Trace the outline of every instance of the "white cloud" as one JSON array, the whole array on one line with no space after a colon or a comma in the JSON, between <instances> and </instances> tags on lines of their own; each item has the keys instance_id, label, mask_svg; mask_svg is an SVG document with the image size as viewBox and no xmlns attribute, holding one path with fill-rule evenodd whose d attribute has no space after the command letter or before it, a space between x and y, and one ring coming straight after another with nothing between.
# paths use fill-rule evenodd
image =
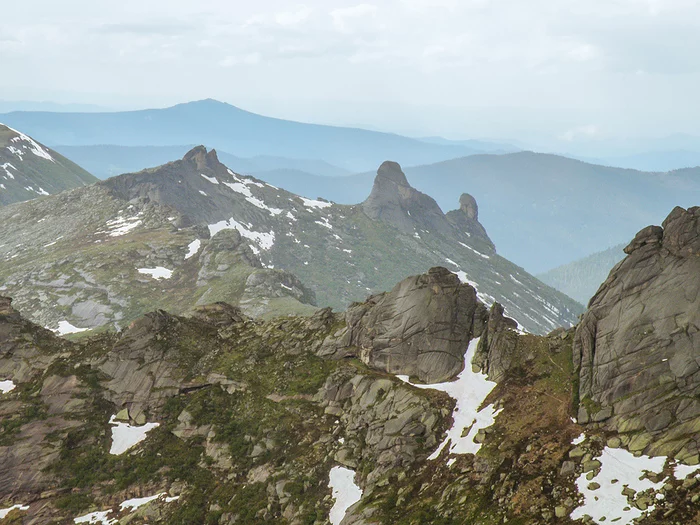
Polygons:
<instances>
[{"instance_id":1,"label":"white cloud","mask_svg":"<svg viewBox=\"0 0 700 525\"><path fill-rule=\"evenodd\" d=\"M363 24L365 19L369 17L376 17L378 10L377 6L370 4L361 4L350 7L334 9L329 13L333 20L333 23L337 30L344 32L351 31L359 24Z\"/></svg>"},{"instance_id":2,"label":"white cloud","mask_svg":"<svg viewBox=\"0 0 700 525\"><path fill-rule=\"evenodd\" d=\"M295 26L305 21L309 18L313 11L312 9L306 6L300 6L294 11L277 12L274 16L275 20L279 25L286 26Z\"/></svg>"},{"instance_id":3,"label":"white cloud","mask_svg":"<svg viewBox=\"0 0 700 525\"><path fill-rule=\"evenodd\" d=\"M592 60L598 57L600 53L598 49L594 46L589 44L582 44L572 48L569 54L574 60L582 62Z\"/></svg>"}]
</instances>

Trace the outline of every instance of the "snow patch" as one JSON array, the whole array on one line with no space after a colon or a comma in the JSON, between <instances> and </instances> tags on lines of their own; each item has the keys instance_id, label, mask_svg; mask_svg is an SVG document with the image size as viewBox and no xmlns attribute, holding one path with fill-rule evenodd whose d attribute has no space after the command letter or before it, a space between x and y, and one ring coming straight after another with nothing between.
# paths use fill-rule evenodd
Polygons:
<instances>
[{"instance_id":1,"label":"snow patch","mask_svg":"<svg viewBox=\"0 0 700 525\"><path fill-rule=\"evenodd\" d=\"M659 473L663 470L666 460L665 456L652 458L647 456L636 457L625 449L614 449L606 447L598 459L601 463L600 473L591 480L586 479L586 473L581 474L576 482L579 492L585 497L584 504L573 511L570 517L574 520L582 518L586 515L590 515L594 522L599 524L613 522L619 525L628 525L645 513L635 507L628 504L627 497L621 492L626 486L638 492L650 489L659 490L665 482L654 483L648 479L640 479L645 472ZM601 486L596 490L590 490L588 487L592 480ZM654 510L651 505L648 510Z\"/></svg>"},{"instance_id":2,"label":"snow patch","mask_svg":"<svg viewBox=\"0 0 700 525\"><path fill-rule=\"evenodd\" d=\"M148 432L159 426L159 423L150 423L140 426L133 426L127 423L116 421L116 416L112 415L109 422L112 426L112 444L110 450L110 454L119 455L125 452L145 439Z\"/></svg>"},{"instance_id":3,"label":"snow patch","mask_svg":"<svg viewBox=\"0 0 700 525\"><path fill-rule=\"evenodd\" d=\"M302 201L305 207L312 208L321 209L330 207L334 203L317 200L308 199L303 197L299 197Z\"/></svg>"},{"instance_id":4,"label":"snow patch","mask_svg":"<svg viewBox=\"0 0 700 525\"><path fill-rule=\"evenodd\" d=\"M428 459L433 460L437 458L445 446L450 443L450 453L458 454L477 453L482 446L473 440L479 430L487 428L493 425L499 412L491 405L479 410L483 402L497 384L487 379L486 375L480 372L472 372L472 361L477 349L479 338L470 341L465 357L463 370L457 377L455 381L429 385L412 384L417 388L426 389L433 389L443 391L457 401L453 415L453 424L445 439ZM410 384L408 376L398 375L399 379Z\"/></svg>"},{"instance_id":5,"label":"snow patch","mask_svg":"<svg viewBox=\"0 0 700 525\"><path fill-rule=\"evenodd\" d=\"M219 181L214 177L209 177L203 174L200 174L202 177L211 183L217 185L219 184Z\"/></svg>"},{"instance_id":6,"label":"snow patch","mask_svg":"<svg viewBox=\"0 0 700 525\"><path fill-rule=\"evenodd\" d=\"M12 380L2 380L4 381L0 381L0 394L5 394L15 389L17 387L16 386Z\"/></svg>"},{"instance_id":7,"label":"snow patch","mask_svg":"<svg viewBox=\"0 0 700 525\"><path fill-rule=\"evenodd\" d=\"M329 519L332 525L339 525L345 516L347 510L361 499L362 495L362 490L354 483L355 471L349 469L344 467L336 466L331 469L329 479L329 486L332 490L332 496L335 502L331 509Z\"/></svg>"},{"instance_id":8,"label":"snow patch","mask_svg":"<svg viewBox=\"0 0 700 525\"><path fill-rule=\"evenodd\" d=\"M677 464L674 468L674 477L678 480L683 480L692 474L700 476L700 465L696 465L692 466L683 464Z\"/></svg>"},{"instance_id":9,"label":"snow patch","mask_svg":"<svg viewBox=\"0 0 700 525\"><path fill-rule=\"evenodd\" d=\"M5 171L6 175L3 177L6 179L15 179L14 175L10 172L8 168L12 168L16 171L20 171L10 163L5 163L1 165L0 164L0 168L1 168Z\"/></svg>"},{"instance_id":10,"label":"snow patch","mask_svg":"<svg viewBox=\"0 0 700 525\"><path fill-rule=\"evenodd\" d=\"M236 221L236 220L232 218L214 224L208 225L209 230L212 237L220 231L228 229L236 229L244 237L254 241L262 250L268 250L274 245L275 237L274 231L267 232L256 232L250 229L251 225L247 227Z\"/></svg>"},{"instance_id":11,"label":"snow patch","mask_svg":"<svg viewBox=\"0 0 700 525\"><path fill-rule=\"evenodd\" d=\"M69 321L63 320L58 323L58 328L54 332L60 336L84 332L90 330L90 328L80 328L73 326Z\"/></svg>"},{"instance_id":12,"label":"snow patch","mask_svg":"<svg viewBox=\"0 0 700 525\"><path fill-rule=\"evenodd\" d=\"M208 196L207 193L201 190L199 190L199 193L204 196Z\"/></svg>"},{"instance_id":13,"label":"snow patch","mask_svg":"<svg viewBox=\"0 0 700 525\"><path fill-rule=\"evenodd\" d=\"M223 184L238 193L244 195L246 201L261 209L268 211L273 216L281 214L283 210L267 206L263 201L253 196L253 195L249 187L247 186L245 181L241 181L238 178L239 182L233 183L224 182Z\"/></svg>"},{"instance_id":14,"label":"snow patch","mask_svg":"<svg viewBox=\"0 0 700 525\"><path fill-rule=\"evenodd\" d=\"M0 509L0 519L4 519L10 512L17 509L18 510L25 511L29 509L29 506L16 505L12 505L14 506L8 508L2 509Z\"/></svg>"},{"instance_id":15,"label":"snow patch","mask_svg":"<svg viewBox=\"0 0 700 525\"><path fill-rule=\"evenodd\" d=\"M460 242L459 243L459 244L478 255L483 258L486 259L490 259L490 256L489 256L478 251L464 243Z\"/></svg>"},{"instance_id":16,"label":"snow patch","mask_svg":"<svg viewBox=\"0 0 700 525\"><path fill-rule=\"evenodd\" d=\"M161 266L158 266L154 268L141 268L137 269L139 273L149 275L153 278L158 280L163 279L169 279L172 277L173 271L168 269Z\"/></svg>"},{"instance_id":17,"label":"snow patch","mask_svg":"<svg viewBox=\"0 0 700 525\"><path fill-rule=\"evenodd\" d=\"M192 257L198 253L201 247L201 240L197 239L193 241L188 245L188 252L185 256L185 260L186 260Z\"/></svg>"},{"instance_id":18,"label":"snow patch","mask_svg":"<svg viewBox=\"0 0 700 525\"><path fill-rule=\"evenodd\" d=\"M315 223L325 227L332 230L333 228L333 226L331 225L326 217L321 217L321 220L319 221L314 221Z\"/></svg>"},{"instance_id":19,"label":"snow patch","mask_svg":"<svg viewBox=\"0 0 700 525\"><path fill-rule=\"evenodd\" d=\"M113 513L110 509L106 511L99 511L90 513L80 517L74 518L74 523L78 524L81 523L95 524L100 523L103 525L114 525L118 523L117 519L109 518L108 515Z\"/></svg>"},{"instance_id":20,"label":"snow patch","mask_svg":"<svg viewBox=\"0 0 700 525\"><path fill-rule=\"evenodd\" d=\"M122 212L120 212L117 218L107 221L106 226L110 236L115 237L122 236L141 225L142 223L141 217L143 213L139 213L131 217L126 217L122 216Z\"/></svg>"},{"instance_id":21,"label":"snow patch","mask_svg":"<svg viewBox=\"0 0 700 525\"><path fill-rule=\"evenodd\" d=\"M120 504L119 512L127 511L132 512L144 505L158 499L163 498L164 503L169 503L178 500L180 496L172 497L167 497L165 492L152 496L126 500ZM118 523L118 519L109 517L109 515L114 513L112 509L108 510L95 512L74 519L74 523L101 523L104 525L113 525Z\"/></svg>"},{"instance_id":22,"label":"snow patch","mask_svg":"<svg viewBox=\"0 0 700 525\"><path fill-rule=\"evenodd\" d=\"M8 126L5 126L9 129L18 135L18 136L11 139L10 142L17 144L24 142L28 144L21 146L25 149L29 149L30 152L39 157L51 162L55 162L51 155L41 146L35 141L31 138L23 133Z\"/></svg>"}]
</instances>

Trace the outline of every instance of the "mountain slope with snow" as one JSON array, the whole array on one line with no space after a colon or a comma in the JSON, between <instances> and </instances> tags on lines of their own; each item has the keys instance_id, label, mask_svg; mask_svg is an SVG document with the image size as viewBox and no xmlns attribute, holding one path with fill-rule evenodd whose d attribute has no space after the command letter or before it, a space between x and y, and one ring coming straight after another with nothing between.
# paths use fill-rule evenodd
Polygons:
<instances>
[{"instance_id":1,"label":"mountain slope with snow","mask_svg":"<svg viewBox=\"0 0 700 525\"><path fill-rule=\"evenodd\" d=\"M198 146L181 160L134 174L127 174L53 198L14 206L0 212L0 281L4 282L3 292L14 297L16 306L33 319L53 328L63 319L80 328L123 323L153 308L166 308L179 314L197 304L222 300L242 305L248 314L294 311L301 301L340 309L377 291L389 288L397 279L423 272L434 266L445 266L476 286L480 297L488 305L498 300L525 329L538 333L573 324L582 307L498 255L479 221L475 200L464 194L459 209L444 214L433 199L409 186L397 163L386 163L380 168L372 195L361 205L342 205L301 197L252 178L239 175L220 163L215 152ZM264 303L262 290L293 301L283 308ZM269 277L279 271L280 278Z\"/></svg>"},{"instance_id":2,"label":"mountain slope with snow","mask_svg":"<svg viewBox=\"0 0 700 525\"><path fill-rule=\"evenodd\" d=\"M0 123L0 205L6 205L56 193L93 183L97 179L72 162L21 132Z\"/></svg>"}]
</instances>

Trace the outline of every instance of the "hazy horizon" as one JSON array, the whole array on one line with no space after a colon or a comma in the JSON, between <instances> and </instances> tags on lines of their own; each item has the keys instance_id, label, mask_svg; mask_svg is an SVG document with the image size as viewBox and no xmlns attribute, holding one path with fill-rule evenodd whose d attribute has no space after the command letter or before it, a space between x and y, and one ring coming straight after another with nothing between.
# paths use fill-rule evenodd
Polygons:
<instances>
[{"instance_id":1,"label":"hazy horizon","mask_svg":"<svg viewBox=\"0 0 700 525\"><path fill-rule=\"evenodd\" d=\"M684 0L633 0L569 2L561 6L545 2L422 0L299 2L269 0L248 4L214 1L134 2L97 8L86 0L69 0L59 5L43 0L5 6L0 32L5 74L0 82L0 100L48 101L61 104L97 105L116 110L161 107L211 97L257 113L293 120L388 131L413 136L437 135L453 139L481 138L520 141L550 151L625 153L623 141L695 133L700 110L695 103L695 87L700 79L700 62L692 44L700 39L700 6ZM608 152L598 143L617 142ZM33 17L25 16L31 6Z\"/></svg>"}]
</instances>

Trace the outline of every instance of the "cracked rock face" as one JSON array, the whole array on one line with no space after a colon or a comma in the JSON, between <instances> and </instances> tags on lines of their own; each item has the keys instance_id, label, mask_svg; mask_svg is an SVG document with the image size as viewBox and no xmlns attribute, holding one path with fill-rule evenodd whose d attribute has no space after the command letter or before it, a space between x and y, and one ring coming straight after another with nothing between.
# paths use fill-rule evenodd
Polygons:
<instances>
[{"instance_id":1,"label":"cracked rock face","mask_svg":"<svg viewBox=\"0 0 700 525\"><path fill-rule=\"evenodd\" d=\"M485 307L477 299L475 290L471 286L461 283L456 275L443 268L431 268L428 273L407 278L398 284L392 291L371 297L365 302L351 307L346 314L347 327L338 339L327 341L320 353L340 357L357 356L370 367L396 374L415 376L427 383L436 383L452 379L462 370L464 363L464 354L471 339L482 334L488 314Z\"/></svg>"},{"instance_id":2,"label":"cracked rock face","mask_svg":"<svg viewBox=\"0 0 700 525\"><path fill-rule=\"evenodd\" d=\"M642 229L624 251L629 255L613 269L609 277L594 297L576 332L574 352L575 366L580 369L580 422L604 422L605 427L625 433L630 450L644 450L648 453L673 454L682 458L696 458L699 447L697 435L700 430L700 313L698 306L700 283L700 207L687 209L675 208L664 222L662 228L653 226Z\"/></svg>"}]
</instances>

